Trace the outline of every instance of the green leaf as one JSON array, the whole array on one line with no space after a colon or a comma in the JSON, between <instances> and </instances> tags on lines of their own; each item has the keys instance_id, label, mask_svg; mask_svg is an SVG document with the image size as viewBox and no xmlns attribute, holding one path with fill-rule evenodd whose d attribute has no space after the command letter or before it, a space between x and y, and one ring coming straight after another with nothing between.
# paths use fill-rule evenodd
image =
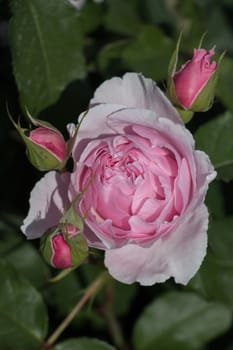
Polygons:
<instances>
[{"instance_id":1,"label":"green leaf","mask_svg":"<svg viewBox=\"0 0 233 350\"><path fill-rule=\"evenodd\" d=\"M214 182L210 184L205 201L207 206L208 207L211 219L220 218L224 216L225 216L225 207L224 196L222 188L222 182L218 181L214 181Z\"/></svg>"},{"instance_id":2,"label":"green leaf","mask_svg":"<svg viewBox=\"0 0 233 350\"><path fill-rule=\"evenodd\" d=\"M51 307L55 309L58 316L64 318L72 309L82 295L82 290L80 285L75 275L75 272L71 272L66 278L55 283L50 283L44 291L46 303Z\"/></svg>"},{"instance_id":3,"label":"green leaf","mask_svg":"<svg viewBox=\"0 0 233 350\"><path fill-rule=\"evenodd\" d=\"M230 112L227 112L223 115L221 115L217 118L210 121L199 128L195 136L197 143L197 148L202 150L206 152L209 156L218 174L218 178L226 181L230 181L233 177L233 116Z\"/></svg>"},{"instance_id":4,"label":"green leaf","mask_svg":"<svg viewBox=\"0 0 233 350\"><path fill-rule=\"evenodd\" d=\"M128 36L135 35L140 28L141 23L140 19L138 15L138 1L132 0L105 0L108 4L108 11L106 15L105 21L105 25L108 31L111 31L120 34Z\"/></svg>"},{"instance_id":5,"label":"green leaf","mask_svg":"<svg viewBox=\"0 0 233 350\"><path fill-rule=\"evenodd\" d=\"M97 339L85 338L78 338L74 339L70 339L57 344L55 348L52 349L56 350L114 350L115 348L105 342L101 341Z\"/></svg>"},{"instance_id":6,"label":"green leaf","mask_svg":"<svg viewBox=\"0 0 233 350\"><path fill-rule=\"evenodd\" d=\"M189 285L191 288L196 290L208 298L214 299L228 305L233 311L233 296L232 292L233 288L233 258L232 254L233 248L233 237L232 233L233 221L233 217L227 217L212 222L210 225L209 234L209 247L207 255L199 271L191 281Z\"/></svg>"},{"instance_id":7,"label":"green leaf","mask_svg":"<svg viewBox=\"0 0 233 350\"><path fill-rule=\"evenodd\" d=\"M132 70L141 72L147 76L153 79L157 80L166 79L167 75L167 71L169 62L169 57L171 56L173 47L172 43L158 28L151 26L144 26L135 38L128 44L127 48L123 51L122 56L123 63Z\"/></svg>"},{"instance_id":8,"label":"green leaf","mask_svg":"<svg viewBox=\"0 0 233 350\"><path fill-rule=\"evenodd\" d=\"M119 74L120 71L121 73L122 66L121 68L122 64L121 59L122 53L127 46L129 42L128 39L126 40L118 40L104 46L102 50L99 52L98 59L97 63L100 70L106 72L104 71L109 71L109 75L114 73L115 74Z\"/></svg>"},{"instance_id":9,"label":"green leaf","mask_svg":"<svg viewBox=\"0 0 233 350\"><path fill-rule=\"evenodd\" d=\"M98 28L98 27L101 23L103 19L103 7L99 4L95 3L92 1L85 3L85 5L80 12L81 26L83 32L88 33L93 31Z\"/></svg>"},{"instance_id":10,"label":"green leaf","mask_svg":"<svg viewBox=\"0 0 233 350\"><path fill-rule=\"evenodd\" d=\"M25 241L25 237L23 235L18 229L19 226L22 222L22 218L16 220L15 225L13 221L15 219L10 216L2 213L0 215L0 229L1 233L0 248L0 252L1 256L14 266L16 270L20 273L27 279L36 287L40 287L46 283L49 277L49 270L47 266L39 253L37 248L35 248L32 242Z\"/></svg>"},{"instance_id":11,"label":"green leaf","mask_svg":"<svg viewBox=\"0 0 233 350\"><path fill-rule=\"evenodd\" d=\"M181 292L171 292L162 296L147 307L136 323L133 334L133 342L136 350L152 350L156 349L163 350L186 350L197 349L209 341L228 329L231 324L231 312L224 306L218 303L208 302L194 294Z\"/></svg>"},{"instance_id":12,"label":"green leaf","mask_svg":"<svg viewBox=\"0 0 233 350\"><path fill-rule=\"evenodd\" d=\"M137 291L138 291L138 286L137 284L127 285L124 284L114 280L113 283L113 288L114 286L113 293L114 291L113 306L114 312L118 315L122 315L127 314L127 313L130 309L132 306L133 300L135 299ZM121 301L124 300L124 302Z\"/></svg>"},{"instance_id":13,"label":"green leaf","mask_svg":"<svg viewBox=\"0 0 233 350\"><path fill-rule=\"evenodd\" d=\"M208 16L206 16L206 26L208 34L205 41L208 46L211 45L211 46L216 45L217 49L222 51L226 49L232 53L233 51L233 35L231 23L228 21L227 12L222 8L218 7L214 8L209 11L209 7L208 6L206 13L207 14L208 12Z\"/></svg>"},{"instance_id":14,"label":"green leaf","mask_svg":"<svg viewBox=\"0 0 233 350\"><path fill-rule=\"evenodd\" d=\"M84 78L86 73L83 52L83 38L78 11L69 5L68 1L26 0L12 0L11 5L13 16L11 20L9 30L13 61L13 67L22 105L26 105L31 114L38 114L42 109L55 102L68 83L76 79Z\"/></svg>"},{"instance_id":15,"label":"green leaf","mask_svg":"<svg viewBox=\"0 0 233 350\"><path fill-rule=\"evenodd\" d=\"M233 77L232 73L233 69L233 59L229 57L225 56L222 62L219 73L219 78L217 86L217 92L216 90L217 95L226 107L231 110L232 114L233 112L233 104L232 93L231 93L233 86Z\"/></svg>"},{"instance_id":16,"label":"green leaf","mask_svg":"<svg viewBox=\"0 0 233 350\"><path fill-rule=\"evenodd\" d=\"M0 252L1 256L3 256L12 250L13 250L19 246L22 242L22 237L23 236L18 233L16 233L16 229L13 224L11 226L11 222L8 222L8 220L5 220L4 214L0 213L0 230L1 234L0 247Z\"/></svg>"},{"instance_id":17,"label":"green leaf","mask_svg":"<svg viewBox=\"0 0 233 350\"><path fill-rule=\"evenodd\" d=\"M24 242L14 250L13 250L8 254L6 256L6 260L14 266L16 270L17 270L36 287L40 287L44 285L48 281L50 274L48 266L47 266L36 248L34 248L32 244L28 242Z\"/></svg>"},{"instance_id":18,"label":"green leaf","mask_svg":"<svg viewBox=\"0 0 233 350\"><path fill-rule=\"evenodd\" d=\"M150 22L157 25L159 23L168 23L173 21L169 7L166 2L163 1L165 0L155 0L157 1L151 0L146 0L144 1L143 2L143 7Z\"/></svg>"},{"instance_id":19,"label":"green leaf","mask_svg":"<svg viewBox=\"0 0 233 350\"><path fill-rule=\"evenodd\" d=\"M32 350L40 349L41 344L47 332L47 315L44 303L43 302L39 293L9 265L5 261L0 261L0 331L0 343L2 349L27 350Z\"/></svg>"}]
</instances>

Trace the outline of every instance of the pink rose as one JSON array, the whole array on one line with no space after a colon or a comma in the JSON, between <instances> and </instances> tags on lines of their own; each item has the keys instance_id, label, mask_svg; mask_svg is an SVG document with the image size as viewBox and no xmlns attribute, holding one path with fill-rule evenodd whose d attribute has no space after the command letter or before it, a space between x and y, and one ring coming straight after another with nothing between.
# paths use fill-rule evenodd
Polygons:
<instances>
[{"instance_id":1,"label":"pink rose","mask_svg":"<svg viewBox=\"0 0 233 350\"><path fill-rule=\"evenodd\" d=\"M175 89L176 96L178 100L182 107L186 109L190 109L195 101L203 90L217 69L217 64L214 60L211 64L211 58L215 53L214 49L207 51L204 49L194 49L193 58L185 63L180 69L180 70L174 73L173 78ZM202 98L201 105L199 102L197 110L199 111L208 109L210 104L214 96L213 88L211 85L211 92Z\"/></svg>"},{"instance_id":2,"label":"pink rose","mask_svg":"<svg viewBox=\"0 0 233 350\"><path fill-rule=\"evenodd\" d=\"M22 226L22 230L30 239L42 236L44 232L58 221L70 201L89 184L77 206L77 210L85 217L85 236L89 246L105 250L105 265L114 278L125 283L139 282L143 285L150 285L174 277L176 282L186 284L198 269L206 253L208 220L208 213L204 201L209 182L215 178L216 174L206 154L200 151L195 151L193 138L170 103L153 81L135 73L126 73L123 78L114 78L105 82L97 89L87 114L81 124L73 150L74 169L71 175L48 172L43 179L37 183L31 194L29 212ZM71 132L74 126L68 125Z\"/></svg>"}]
</instances>

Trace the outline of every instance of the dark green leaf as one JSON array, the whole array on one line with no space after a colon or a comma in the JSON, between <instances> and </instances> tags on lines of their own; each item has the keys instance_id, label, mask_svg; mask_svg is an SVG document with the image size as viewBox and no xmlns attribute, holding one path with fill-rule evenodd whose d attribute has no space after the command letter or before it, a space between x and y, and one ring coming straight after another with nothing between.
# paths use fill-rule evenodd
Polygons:
<instances>
[{"instance_id":1,"label":"dark green leaf","mask_svg":"<svg viewBox=\"0 0 233 350\"><path fill-rule=\"evenodd\" d=\"M32 350L40 349L40 346L47 332L47 315L45 307L39 293L10 266L5 261L0 261L0 331L0 343L2 349L27 350Z\"/></svg>"},{"instance_id":2,"label":"dark green leaf","mask_svg":"<svg viewBox=\"0 0 233 350\"><path fill-rule=\"evenodd\" d=\"M108 10L105 21L105 25L108 30L114 32L128 36L135 35L140 28L141 23L138 15L138 11L137 7L138 1L132 0L105 0L108 4Z\"/></svg>"},{"instance_id":3,"label":"dark green leaf","mask_svg":"<svg viewBox=\"0 0 233 350\"><path fill-rule=\"evenodd\" d=\"M227 18L226 14L221 7L217 7L210 10L209 6L207 10L208 11L208 15L206 18L207 22L206 24L208 29L208 34L205 41L208 46L212 46L216 45L217 49L222 51L227 50L231 52L232 54L233 50L233 34L232 27L228 21ZM218 25L215 24L217 23Z\"/></svg>"},{"instance_id":4,"label":"dark green leaf","mask_svg":"<svg viewBox=\"0 0 233 350\"><path fill-rule=\"evenodd\" d=\"M4 218L0 217L0 229L1 235L0 246L0 250L1 256L3 256L8 253L15 250L19 246L21 245L22 241L22 237L23 236L18 233L16 233L16 228L5 221Z\"/></svg>"},{"instance_id":5,"label":"dark green leaf","mask_svg":"<svg viewBox=\"0 0 233 350\"><path fill-rule=\"evenodd\" d=\"M148 306L136 323L133 335L133 342L136 350L152 350L156 349L163 350L186 350L197 349L229 328L231 321L231 312L224 306L218 303L208 302L194 294L181 292L171 292L164 295Z\"/></svg>"},{"instance_id":6,"label":"dark green leaf","mask_svg":"<svg viewBox=\"0 0 233 350\"><path fill-rule=\"evenodd\" d=\"M108 71L112 72L110 74L115 73L113 74L118 74L121 68L122 62L121 63L122 53L129 43L128 40L119 40L114 42L113 42L103 47L98 56L98 66L100 70L104 72Z\"/></svg>"},{"instance_id":7,"label":"dark green leaf","mask_svg":"<svg viewBox=\"0 0 233 350\"><path fill-rule=\"evenodd\" d=\"M11 0L11 6L13 14L10 25L10 36L14 71L16 80L20 94L21 103L27 107L33 116L47 106L55 102L68 83L76 79L84 78L86 73L84 59L82 50L83 46L82 30L80 24L80 20L78 11L69 5L68 1L26 0Z\"/></svg>"},{"instance_id":8,"label":"dark green leaf","mask_svg":"<svg viewBox=\"0 0 233 350\"><path fill-rule=\"evenodd\" d=\"M230 112L226 112L225 114L218 117L219 118L214 119L200 127L195 136L197 143L197 148L202 150L206 152L209 156L214 166L218 173L218 178L219 178L225 181L230 181L233 177L233 116Z\"/></svg>"},{"instance_id":9,"label":"dark green leaf","mask_svg":"<svg viewBox=\"0 0 233 350\"><path fill-rule=\"evenodd\" d=\"M81 26L83 32L88 33L93 31L101 24L103 17L103 10L101 5L97 4L92 1L85 3L85 5L80 12Z\"/></svg>"},{"instance_id":10,"label":"dark green leaf","mask_svg":"<svg viewBox=\"0 0 233 350\"><path fill-rule=\"evenodd\" d=\"M129 44L122 54L122 59L125 65L131 69L131 70L141 72L147 76L153 79L157 80L166 79L167 75L168 66L170 57L174 48L172 43L158 28L151 26L144 26L142 30L138 33L137 37L133 40Z\"/></svg>"},{"instance_id":11,"label":"dark green leaf","mask_svg":"<svg viewBox=\"0 0 233 350\"><path fill-rule=\"evenodd\" d=\"M233 85L233 77L232 73L233 69L233 59L229 57L225 56L223 60L220 67L219 79L217 85L217 94L225 106L233 112L233 104L232 93L231 93Z\"/></svg>"},{"instance_id":12,"label":"dark green leaf","mask_svg":"<svg viewBox=\"0 0 233 350\"><path fill-rule=\"evenodd\" d=\"M16 269L36 287L40 287L47 283L50 275L48 265L44 261L38 251L31 243L27 242L23 242L17 249L11 251L10 253L6 255L6 260L12 264Z\"/></svg>"},{"instance_id":13,"label":"dark green leaf","mask_svg":"<svg viewBox=\"0 0 233 350\"><path fill-rule=\"evenodd\" d=\"M66 278L55 283L50 283L47 287L45 291L45 299L49 306L55 309L58 316L64 318L72 309L82 295L82 290L75 275L75 272L71 272Z\"/></svg>"},{"instance_id":14,"label":"dark green leaf","mask_svg":"<svg viewBox=\"0 0 233 350\"><path fill-rule=\"evenodd\" d=\"M219 181L214 181L214 182L210 184L205 201L207 206L208 207L211 219L216 218L220 218L224 216L225 214L225 210L224 195L222 189L222 183Z\"/></svg>"},{"instance_id":15,"label":"dark green leaf","mask_svg":"<svg viewBox=\"0 0 233 350\"><path fill-rule=\"evenodd\" d=\"M114 281L114 286L113 284L114 290L113 301L114 305L113 306L114 312L118 315L123 315L127 313L130 309L132 306L133 299L136 297L136 294L138 290L138 286L137 284L127 285ZM121 301L124 300L124 302Z\"/></svg>"},{"instance_id":16,"label":"dark green leaf","mask_svg":"<svg viewBox=\"0 0 233 350\"><path fill-rule=\"evenodd\" d=\"M143 6L144 8L148 18L153 24L164 23L168 22L172 20L171 11L169 11L169 7L165 1L163 0L155 0L157 1L151 0L146 0L143 2Z\"/></svg>"},{"instance_id":17,"label":"dark green leaf","mask_svg":"<svg viewBox=\"0 0 233 350\"><path fill-rule=\"evenodd\" d=\"M112 350L116 349L114 348L105 342L101 341L97 339L85 338L78 338L74 339L70 339L62 342L58 344L57 345L54 349L55 350Z\"/></svg>"},{"instance_id":18,"label":"dark green leaf","mask_svg":"<svg viewBox=\"0 0 233 350\"><path fill-rule=\"evenodd\" d=\"M39 287L46 283L49 277L49 269L42 258L38 251L38 249L33 246L32 242L28 242L23 234L19 231L18 227L22 222L22 218L16 218L6 215L2 214L0 220L0 233L1 231L0 250L1 256L5 258L12 265L27 279L31 282L34 286ZM16 220L14 225L15 218Z\"/></svg>"},{"instance_id":19,"label":"dark green leaf","mask_svg":"<svg viewBox=\"0 0 233 350\"><path fill-rule=\"evenodd\" d=\"M233 217L228 217L223 219L214 221L210 224L209 235L209 246L208 253L199 271L190 283L190 287L195 289L205 296L205 297L215 299L228 305L233 311L233 296L232 292L233 288L233 258L232 254L233 248L233 237L232 233L233 221Z\"/></svg>"}]
</instances>

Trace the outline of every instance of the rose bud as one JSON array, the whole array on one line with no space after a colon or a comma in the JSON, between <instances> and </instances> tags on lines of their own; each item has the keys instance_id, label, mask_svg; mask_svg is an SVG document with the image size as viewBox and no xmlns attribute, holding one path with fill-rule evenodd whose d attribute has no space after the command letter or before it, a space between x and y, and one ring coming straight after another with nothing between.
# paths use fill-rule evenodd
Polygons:
<instances>
[{"instance_id":1,"label":"rose bud","mask_svg":"<svg viewBox=\"0 0 233 350\"><path fill-rule=\"evenodd\" d=\"M29 139L36 145L37 145L47 153L44 153L44 160L46 160L47 156L51 155L54 159L54 165L52 168L56 168L56 163L60 164L61 163L65 160L66 154L66 145L65 141L63 137L59 131L54 129L43 127L45 126L41 126L29 132Z\"/></svg>"},{"instance_id":2,"label":"rose bud","mask_svg":"<svg viewBox=\"0 0 233 350\"><path fill-rule=\"evenodd\" d=\"M16 124L10 116L10 118L13 124L19 133L23 140L27 148L27 155L29 159L33 166L42 171L57 170L64 168L67 158L67 154L69 153L67 149L66 143L61 133L57 129L47 122L32 118L28 113L29 121L36 127L33 130L25 129L21 127L20 123Z\"/></svg>"},{"instance_id":3,"label":"rose bud","mask_svg":"<svg viewBox=\"0 0 233 350\"><path fill-rule=\"evenodd\" d=\"M175 92L181 106L185 109L190 109L193 111L204 111L210 108L214 95L214 81L211 82L210 81L211 78L216 71L217 67L217 62L211 62L211 58L215 53L214 49L207 51L204 49L194 49L193 58L184 64L179 71L175 72L173 79L175 87ZM204 96L200 96L200 93L205 89L207 90ZM212 84L207 84L209 82Z\"/></svg>"},{"instance_id":4,"label":"rose bud","mask_svg":"<svg viewBox=\"0 0 233 350\"><path fill-rule=\"evenodd\" d=\"M215 53L214 48L208 51L202 48L194 49L194 53L192 59L183 64L179 70L176 70L180 39L179 40L176 49L171 59L169 67L168 78L168 91L170 99L175 105L179 109L192 112L186 115L190 118L193 112L199 112L209 110L213 102L215 91L219 62L213 61L211 63L211 58ZM181 113L182 118L186 113ZM184 121L188 121L184 117Z\"/></svg>"},{"instance_id":5,"label":"rose bud","mask_svg":"<svg viewBox=\"0 0 233 350\"><path fill-rule=\"evenodd\" d=\"M77 267L87 256L88 247L82 234L77 228L70 224L62 224L57 227L52 229L48 231L42 236L40 248L43 256L47 263L52 266L58 269L62 269L73 268Z\"/></svg>"}]
</instances>

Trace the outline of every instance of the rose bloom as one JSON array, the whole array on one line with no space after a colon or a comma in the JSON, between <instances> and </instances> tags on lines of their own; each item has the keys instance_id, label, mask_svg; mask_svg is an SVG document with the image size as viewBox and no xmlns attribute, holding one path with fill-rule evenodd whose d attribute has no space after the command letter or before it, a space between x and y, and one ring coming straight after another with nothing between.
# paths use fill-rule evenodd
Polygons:
<instances>
[{"instance_id":1,"label":"rose bloom","mask_svg":"<svg viewBox=\"0 0 233 350\"><path fill-rule=\"evenodd\" d=\"M204 202L209 182L215 178L216 174L206 154L195 150L193 137L185 127L176 111L165 96L153 81L135 73L127 73L122 78L113 78L103 83L96 91L87 114L82 121L73 150L74 169L72 173L59 174L53 171L46 174L36 185L31 194L29 212L22 226L22 230L30 240L42 236L45 231L57 224L64 210L78 193L85 190L76 208L85 219L85 236L89 246L105 250L105 264L112 276L119 281L130 284L136 281L143 285L151 285L157 282L163 282L172 276L179 283L186 284L198 269L206 253L207 242L208 212ZM75 125L69 125L68 128L72 134Z\"/></svg>"}]
</instances>

